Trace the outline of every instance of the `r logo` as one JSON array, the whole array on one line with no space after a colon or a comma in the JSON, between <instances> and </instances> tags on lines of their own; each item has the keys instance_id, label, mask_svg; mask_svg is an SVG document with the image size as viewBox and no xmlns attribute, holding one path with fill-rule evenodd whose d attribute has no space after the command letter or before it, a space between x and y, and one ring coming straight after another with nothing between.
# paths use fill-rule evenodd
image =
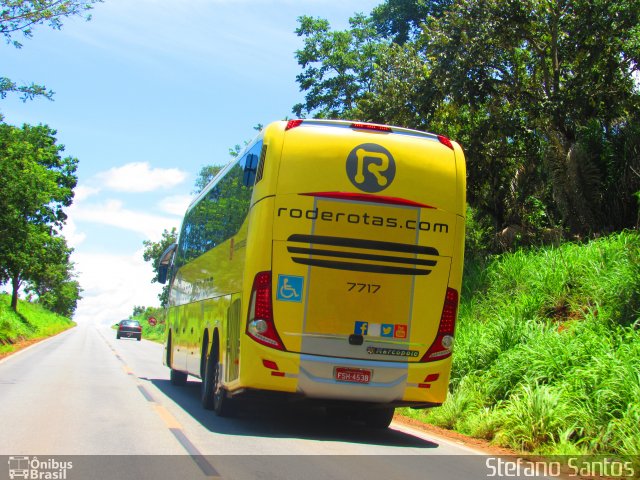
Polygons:
<instances>
[{"instance_id":1,"label":"r logo","mask_svg":"<svg viewBox=\"0 0 640 480\"><path fill-rule=\"evenodd\" d=\"M388 187L392 182L395 176L396 169L394 160L390 152L382 146L370 143L366 143L358 146L353 149L347 157L346 168L347 174L352 183L359 189L366 192L373 193L381 191Z\"/></svg>"}]
</instances>

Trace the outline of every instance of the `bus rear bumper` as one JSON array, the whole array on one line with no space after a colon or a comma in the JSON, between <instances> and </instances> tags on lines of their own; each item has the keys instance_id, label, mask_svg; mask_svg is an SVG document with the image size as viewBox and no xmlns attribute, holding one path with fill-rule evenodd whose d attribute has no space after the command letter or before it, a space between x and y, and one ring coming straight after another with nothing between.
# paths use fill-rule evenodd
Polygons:
<instances>
[{"instance_id":1,"label":"bus rear bumper","mask_svg":"<svg viewBox=\"0 0 640 480\"><path fill-rule=\"evenodd\" d=\"M342 399L352 401L367 401L379 403L389 403L402 399L407 379L408 364L403 362L385 362L350 359L341 359L312 355L301 355L298 383L298 391L307 397L311 398ZM342 381L337 379L337 374L339 370L350 372L363 372L368 375L369 379L366 383L358 383L351 381Z\"/></svg>"},{"instance_id":2,"label":"bus rear bumper","mask_svg":"<svg viewBox=\"0 0 640 480\"><path fill-rule=\"evenodd\" d=\"M447 394L451 362L450 358L434 362L399 362L341 358L279 351L256 345L259 354L251 357L251 368L243 370L246 373L251 372L251 379L244 375L241 368L241 378L236 393L259 390L266 390L274 392L287 392L298 399L357 402L368 402L378 404L410 406L421 408L443 403ZM343 372L361 374L346 380L342 377ZM269 369L272 365L277 365L278 370ZM265 363L265 358L272 361Z\"/></svg>"}]
</instances>

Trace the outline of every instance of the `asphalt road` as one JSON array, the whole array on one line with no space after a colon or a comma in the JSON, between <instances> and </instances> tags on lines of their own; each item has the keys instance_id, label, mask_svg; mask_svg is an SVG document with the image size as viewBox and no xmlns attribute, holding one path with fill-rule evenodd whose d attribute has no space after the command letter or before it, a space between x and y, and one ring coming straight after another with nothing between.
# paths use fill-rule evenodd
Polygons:
<instances>
[{"instance_id":1,"label":"asphalt road","mask_svg":"<svg viewBox=\"0 0 640 480\"><path fill-rule=\"evenodd\" d=\"M7 469L0 462L0 478L7 478L19 456L39 459L33 466L54 471L64 459L73 463L73 468L64 471L65 479L94 478L235 478L370 479L463 479L488 478L486 459L467 447L393 423L390 429L383 431L370 430L359 425L330 422L322 411L283 408L251 409L235 419L220 418L201 407L199 399L200 381L190 378L186 388L170 385L168 369L162 365L162 346L149 341L116 340L115 331L105 327L82 325L10 357L0 363L0 460L6 457Z\"/></svg>"}]
</instances>

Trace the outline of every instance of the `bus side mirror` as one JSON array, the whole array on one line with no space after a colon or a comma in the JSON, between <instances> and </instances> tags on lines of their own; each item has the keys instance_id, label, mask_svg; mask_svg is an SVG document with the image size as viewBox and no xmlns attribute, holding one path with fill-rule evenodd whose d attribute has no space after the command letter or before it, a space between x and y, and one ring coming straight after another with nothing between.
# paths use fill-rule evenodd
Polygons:
<instances>
[{"instance_id":1,"label":"bus side mirror","mask_svg":"<svg viewBox=\"0 0 640 480\"><path fill-rule=\"evenodd\" d=\"M163 265L159 265L158 269L158 273L157 275L159 283L164 284L166 283L168 270L168 265L164 264Z\"/></svg>"},{"instance_id":2,"label":"bus side mirror","mask_svg":"<svg viewBox=\"0 0 640 480\"><path fill-rule=\"evenodd\" d=\"M249 153L247 156L245 165L243 173L243 185L246 187L252 187L255 182L258 160L259 160L258 155Z\"/></svg>"},{"instance_id":3,"label":"bus side mirror","mask_svg":"<svg viewBox=\"0 0 640 480\"><path fill-rule=\"evenodd\" d=\"M166 284L169 268L171 266L174 254L177 248L177 244L175 243L167 248L162 254L159 259L158 264L158 270L157 277L160 284Z\"/></svg>"}]
</instances>

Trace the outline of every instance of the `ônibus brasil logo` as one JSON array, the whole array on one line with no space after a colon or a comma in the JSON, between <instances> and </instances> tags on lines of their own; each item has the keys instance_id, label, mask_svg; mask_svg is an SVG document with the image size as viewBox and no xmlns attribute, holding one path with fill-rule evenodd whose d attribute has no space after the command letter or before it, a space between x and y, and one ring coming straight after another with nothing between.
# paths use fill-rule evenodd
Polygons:
<instances>
[{"instance_id":1,"label":"\u00f4nibus brasil logo","mask_svg":"<svg viewBox=\"0 0 640 480\"><path fill-rule=\"evenodd\" d=\"M18 478L38 480L67 480L67 471L73 468L72 461L60 461L50 458L42 461L35 456L31 458L28 456L10 456L8 460L9 476L11 480Z\"/></svg>"}]
</instances>

